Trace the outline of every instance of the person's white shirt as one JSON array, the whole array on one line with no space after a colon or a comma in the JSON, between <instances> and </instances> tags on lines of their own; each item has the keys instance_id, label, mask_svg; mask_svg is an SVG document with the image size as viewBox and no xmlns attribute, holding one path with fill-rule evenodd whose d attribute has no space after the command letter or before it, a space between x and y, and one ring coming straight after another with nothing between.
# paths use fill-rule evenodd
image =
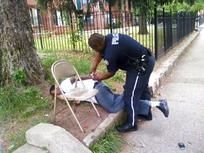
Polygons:
<instances>
[{"instance_id":1,"label":"person's white shirt","mask_svg":"<svg viewBox=\"0 0 204 153\"><path fill-rule=\"evenodd\" d=\"M81 85L80 81L74 82L72 85L70 78L66 78L68 79L63 80L60 85L61 89L65 92L65 96L67 93L68 95L70 91L75 88L75 84L77 83L77 87L79 88L83 88L82 83ZM86 89L93 89L94 87L94 85L96 81L92 79L85 79L87 80L82 80L84 85ZM88 102L89 102L97 103L95 96L91 98L86 100Z\"/></svg>"}]
</instances>

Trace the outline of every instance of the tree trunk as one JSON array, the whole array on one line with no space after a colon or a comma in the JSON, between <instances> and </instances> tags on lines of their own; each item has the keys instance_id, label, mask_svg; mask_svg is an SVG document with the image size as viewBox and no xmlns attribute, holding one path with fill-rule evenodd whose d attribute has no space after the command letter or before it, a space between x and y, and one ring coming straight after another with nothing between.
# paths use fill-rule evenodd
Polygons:
<instances>
[{"instance_id":1,"label":"tree trunk","mask_svg":"<svg viewBox=\"0 0 204 153\"><path fill-rule=\"evenodd\" d=\"M47 4L47 8L48 22L48 31L53 32L53 28L54 24L53 14L54 12L53 7L51 2L48 2Z\"/></svg>"},{"instance_id":2,"label":"tree trunk","mask_svg":"<svg viewBox=\"0 0 204 153\"><path fill-rule=\"evenodd\" d=\"M139 18L139 34L148 34L147 25L146 20L146 16L142 13L140 14L142 14Z\"/></svg>"},{"instance_id":3,"label":"tree trunk","mask_svg":"<svg viewBox=\"0 0 204 153\"><path fill-rule=\"evenodd\" d=\"M27 5L26 0L1 0L0 3L0 87L11 82L13 73L21 69L23 69L27 77L28 83L33 84L40 83L44 78L44 72L41 63L34 46L34 42L32 34L32 30L30 20L29 13Z\"/></svg>"}]
</instances>

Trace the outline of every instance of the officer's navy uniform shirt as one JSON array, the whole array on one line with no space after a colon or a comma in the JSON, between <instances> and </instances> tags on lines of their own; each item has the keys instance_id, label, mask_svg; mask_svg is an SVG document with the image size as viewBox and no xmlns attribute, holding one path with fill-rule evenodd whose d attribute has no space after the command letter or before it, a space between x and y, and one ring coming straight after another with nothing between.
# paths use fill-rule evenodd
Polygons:
<instances>
[{"instance_id":1,"label":"officer's navy uniform shirt","mask_svg":"<svg viewBox=\"0 0 204 153\"><path fill-rule=\"evenodd\" d=\"M120 34L108 34L105 38L105 42L106 46L104 49L103 53L103 57L104 61L107 66L107 68L108 72L112 72L114 73L119 69L125 70L127 71L130 67L130 65L128 65L128 59L131 58L138 58L147 53L147 49L144 47L138 42L132 38L126 35Z\"/></svg>"}]
</instances>

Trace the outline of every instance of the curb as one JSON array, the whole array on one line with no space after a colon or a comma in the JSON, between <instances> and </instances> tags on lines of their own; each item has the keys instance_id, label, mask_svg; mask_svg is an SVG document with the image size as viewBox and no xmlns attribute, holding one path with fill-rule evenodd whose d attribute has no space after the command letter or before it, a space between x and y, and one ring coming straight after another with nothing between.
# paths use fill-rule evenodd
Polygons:
<instances>
[{"instance_id":1,"label":"curb","mask_svg":"<svg viewBox=\"0 0 204 153\"><path fill-rule=\"evenodd\" d=\"M170 51L166 54L170 54L167 59L160 63L157 69L153 71L151 75L149 84L152 94L156 93L156 90L161 86L162 82L170 73L180 57L185 53L185 50L193 41L199 34L199 32L193 32L193 33L189 35L180 42L174 47L170 49ZM117 112L119 113L109 114L108 116L94 131L89 134L83 139L83 143L88 147L91 147L100 137L104 136L105 132L110 128L113 127L116 122L120 121L123 115L123 112ZM162 58L161 57L161 60L159 58L158 63L162 60Z\"/></svg>"}]
</instances>

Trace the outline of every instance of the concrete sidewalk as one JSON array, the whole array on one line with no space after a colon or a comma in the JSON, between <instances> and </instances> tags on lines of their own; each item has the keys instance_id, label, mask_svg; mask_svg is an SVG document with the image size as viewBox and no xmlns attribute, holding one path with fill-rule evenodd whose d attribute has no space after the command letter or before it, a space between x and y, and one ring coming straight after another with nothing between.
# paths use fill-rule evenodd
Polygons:
<instances>
[{"instance_id":1,"label":"concrete sidewalk","mask_svg":"<svg viewBox=\"0 0 204 153\"><path fill-rule=\"evenodd\" d=\"M176 46L169 51L168 54L157 61L156 64L155 69L150 79L150 86L152 90L153 94L158 88L162 82L172 69L175 64L176 64L177 60L182 54L185 50L197 36L200 32L193 32L192 34L187 37L181 42ZM78 147L79 147L87 152L92 152L89 150L87 150L91 145L95 143L98 139L104 135L107 130L108 129L113 126L117 121L121 119L122 113L123 112L121 112L113 114L109 114L107 118L92 132L87 135L83 140L82 143L81 143L74 138L67 132L65 132L61 129L63 132L62 138L63 136L63 142L69 141L67 142L72 142L72 138L75 143L76 148L72 148L72 150L79 149ZM49 137L46 137L46 141L44 141L45 146L38 146L41 145L37 142L38 138L39 140L43 139L44 140L45 135L42 135L42 139L36 131L35 133L36 126L32 128L28 131L33 131L34 134L30 137L28 138L27 136L27 141L28 143L33 142L30 144L35 145L31 146L27 144L19 148L15 153L19 153L17 152L24 153L37 153L36 150L40 153L40 152L44 153L45 152L51 152L56 153L52 151L53 148L49 146L49 144L53 143L57 140L53 141L49 140L48 141ZM63 146L64 148L68 147L68 144L63 144L57 143L54 149L56 152L56 149L60 149L59 146ZM52 125L41 124L41 126L37 125L38 128L38 126L45 130L47 125L52 127ZM35 147L47 148L46 150L37 148L34 147L37 143L37 146ZM34 144L32 139L36 139L36 144L35 142ZM53 133L51 131L51 134L53 138ZM56 129L60 129L59 128L55 126ZM86 147L88 148L84 148L84 144ZM38 131L42 131L38 129ZM79 143L79 145L76 144ZM38 137L35 136L37 135Z\"/></svg>"}]
</instances>

